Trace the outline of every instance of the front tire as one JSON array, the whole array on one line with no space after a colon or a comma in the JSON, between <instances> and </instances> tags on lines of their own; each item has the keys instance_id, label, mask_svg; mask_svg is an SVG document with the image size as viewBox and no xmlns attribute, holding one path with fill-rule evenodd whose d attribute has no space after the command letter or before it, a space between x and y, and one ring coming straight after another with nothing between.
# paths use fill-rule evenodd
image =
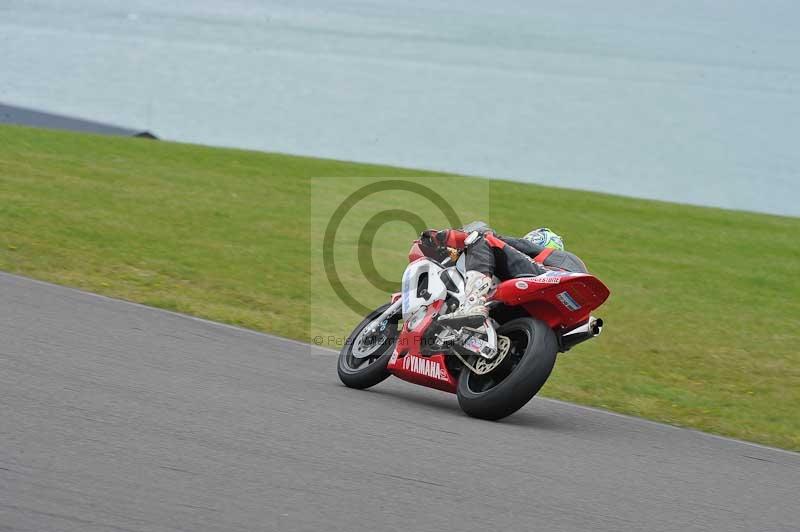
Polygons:
<instances>
[{"instance_id":1,"label":"front tire","mask_svg":"<svg viewBox=\"0 0 800 532\"><path fill-rule=\"evenodd\" d=\"M550 374L555 363L558 347L556 335L545 323L526 317L513 320L500 326L497 331L498 335L507 336L511 341L511 346L506 358L496 369L485 375L478 375L466 368L462 370L457 389L458 403L464 412L473 417L490 420L498 420L515 412L530 401L543 386Z\"/></svg>"},{"instance_id":2,"label":"front tire","mask_svg":"<svg viewBox=\"0 0 800 532\"><path fill-rule=\"evenodd\" d=\"M372 312L353 330L339 354L337 367L338 375L342 383L351 388L362 389L368 388L381 382L390 376L387 366L395 347L398 335L397 327L398 319L388 318L382 335L384 339L383 343L376 348L375 352L365 357L357 357L359 335L370 323L381 315L390 305L386 304Z\"/></svg>"}]
</instances>

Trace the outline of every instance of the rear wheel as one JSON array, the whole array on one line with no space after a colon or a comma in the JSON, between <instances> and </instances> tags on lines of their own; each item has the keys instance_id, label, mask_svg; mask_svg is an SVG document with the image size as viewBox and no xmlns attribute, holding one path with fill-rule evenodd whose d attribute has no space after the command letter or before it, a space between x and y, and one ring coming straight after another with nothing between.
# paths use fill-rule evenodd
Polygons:
<instances>
[{"instance_id":1,"label":"rear wheel","mask_svg":"<svg viewBox=\"0 0 800 532\"><path fill-rule=\"evenodd\" d=\"M389 303L380 307L368 315L354 330L348 338L338 357L338 375L343 384L352 388L363 389L376 385L391 375L386 367L394 349L398 335L398 324L399 316L392 316L379 325L378 330L374 333L369 334L365 329L388 308Z\"/></svg>"},{"instance_id":2,"label":"rear wheel","mask_svg":"<svg viewBox=\"0 0 800 532\"><path fill-rule=\"evenodd\" d=\"M543 386L550 374L555 363L558 347L556 335L545 323L526 317L513 320L499 327L496 334L508 337L510 341L509 352L497 368L484 375L478 375L464 367L458 382L457 394L460 406L464 412L471 416L491 420L497 420L512 414L526 404Z\"/></svg>"}]
</instances>

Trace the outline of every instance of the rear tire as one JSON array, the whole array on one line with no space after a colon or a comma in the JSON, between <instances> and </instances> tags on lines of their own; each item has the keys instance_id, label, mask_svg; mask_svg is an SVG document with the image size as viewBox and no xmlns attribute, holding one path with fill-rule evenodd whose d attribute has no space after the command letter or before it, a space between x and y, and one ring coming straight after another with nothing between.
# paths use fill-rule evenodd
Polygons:
<instances>
[{"instance_id":1,"label":"rear tire","mask_svg":"<svg viewBox=\"0 0 800 532\"><path fill-rule=\"evenodd\" d=\"M490 420L498 420L515 412L530 401L543 386L550 374L555 363L558 347L556 335L545 323L526 317L513 320L498 327L497 334L510 337L512 344L506 359L494 370L485 376L477 375L466 368L462 370L457 389L458 403L464 412L473 417Z\"/></svg>"},{"instance_id":2,"label":"rear tire","mask_svg":"<svg viewBox=\"0 0 800 532\"><path fill-rule=\"evenodd\" d=\"M363 329L387 309L390 304L386 304L372 312L353 330L339 354L337 367L338 375L342 383L349 387L357 389L364 389L376 385L391 376L386 367L395 347L398 335L396 320L392 322L390 317L387 329L387 341L379 348L375 354L365 358L358 359L352 354L356 340Z\"/></svg>"}]
</instances>

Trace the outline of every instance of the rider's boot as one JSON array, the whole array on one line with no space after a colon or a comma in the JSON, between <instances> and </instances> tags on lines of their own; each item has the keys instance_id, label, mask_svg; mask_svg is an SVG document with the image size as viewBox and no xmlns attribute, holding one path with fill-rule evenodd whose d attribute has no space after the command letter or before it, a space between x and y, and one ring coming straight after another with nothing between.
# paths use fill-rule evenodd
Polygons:
<instances>
[{"instance_id":1,"label":"rider's boot","mask_svg":"<svg viewBox=\"0 0 800 532\"><path fill-rule=\"evenodd\" d=\"M486 296L490 290L492 285L492 278L482 273L475 271L468 271L466 274L465 293L465 299L463 304L452 313L440 316L438 321L443 324L454 328L469 327L480 327L484 322L488 316L488 309L486 305Z\"/></svg>"}]
</instances>

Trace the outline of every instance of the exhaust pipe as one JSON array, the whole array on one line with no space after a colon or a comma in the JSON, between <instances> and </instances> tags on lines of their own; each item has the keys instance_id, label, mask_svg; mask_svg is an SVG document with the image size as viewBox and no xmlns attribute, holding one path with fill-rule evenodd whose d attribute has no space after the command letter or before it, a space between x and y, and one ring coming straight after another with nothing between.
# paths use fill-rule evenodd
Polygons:
<instances>
[{"instance_id":1,"label":"exhaust pipe","mask_svg":"<svg viewBox=\"0 0 800 532\"><path fill-rule=\"evenodd\" d=\"M599 335L602 331L603 319L591 317L586 323L565 334L559 335L559 344L561 352L565 352L576 345Z\"/></svg>"}]
</instances>

